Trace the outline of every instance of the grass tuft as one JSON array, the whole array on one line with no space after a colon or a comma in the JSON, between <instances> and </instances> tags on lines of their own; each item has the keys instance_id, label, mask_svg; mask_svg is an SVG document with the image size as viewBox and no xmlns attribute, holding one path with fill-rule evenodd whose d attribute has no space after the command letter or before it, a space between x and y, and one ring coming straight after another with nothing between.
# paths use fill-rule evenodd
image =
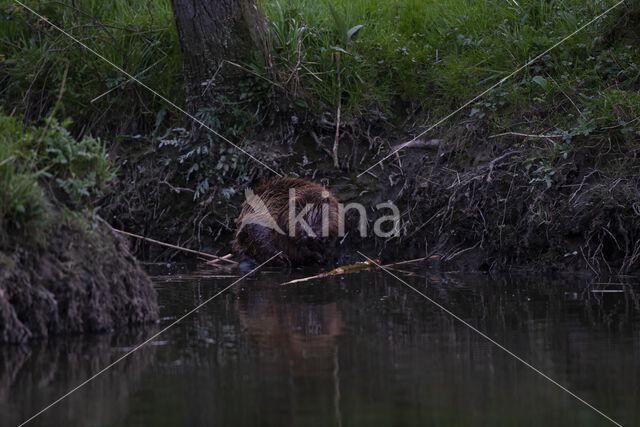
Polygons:
<instances>
[{"instance_id":1,"label":"grass tuft","mask_svg":"<svg viewBox=\"0 0 640 427\"><path fill-rule=\"evenodd\" d=\"M75 210L81 210L98 196L109 180L114 176L102 144L98 140L88 137L78 141L72 138L66 128L54 119L49 119L44 127L25 127L17 119L0 114L0 243L10 235L17 232L23 235L37 235L39 229L46 226L49 214L54 205Z\"/></svg>"}]
</instances>

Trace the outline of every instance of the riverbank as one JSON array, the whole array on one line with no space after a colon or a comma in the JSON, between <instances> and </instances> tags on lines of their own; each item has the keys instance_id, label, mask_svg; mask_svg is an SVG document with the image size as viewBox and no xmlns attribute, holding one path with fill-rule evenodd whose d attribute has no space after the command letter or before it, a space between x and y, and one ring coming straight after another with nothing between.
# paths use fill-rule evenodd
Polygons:
<instances>
[{"instance_id":1,"label":"riverbank","mask_svg":"<svg viewBox=\"0 0 640 427\"><path fill-rule=\"evenodd\" d=\"M575 138L581 143L562 142L559 135L544 139L538 135L492 134L482 122L468 120L437 134L437 138L421 141L359 179L354 164L376 162L379 158L373 153L382 152L390 139L396 146L411 137L399 138L379 123L366 121L344 125L343 132L357 134L340 148L341 157L350 161L339 170L332 166L330 154L316 140L332 140L333 126L303 123L302 129L290 131L292 138L282 142L267 131L260 140L260 152L274 153L270 166L293 175L326 183L342 203L358 202L367 207L371 219L368 227L371 232L379 203L392 200L401 211L401 235L397 238L359 237L357 216L347 216L347 230L351 230L339 246L340 262L361 261L358 250L389 261L437 254L446 263L465 269L507 271L514 269L542 272L564 271L603 275L628 274L638 272L640 185L636 158L627 156L636 146L619 141L613 144L609 138ZM169 160L171 151L149 151L121 170L125 179L117 184L117 191L106 199L105 217L120 228L140 231L151 237L217 253L228 253L238 208L243 200L242 190L270 176L258 165L244 160L241 174L233 175L204 200L194 202L194 192L187 188L188 183ZM175 259L176 254L137 241L136 250L143 258L157 260ZM371 129L379 125L379 134L367 134L361 131L365 125ZM139 186L129 187L126 182L137 182ZM146 170L155 170L154 174L145 177ZM358 147L373 147L363 153Z\"/></svg>"},{"instance_id":2,"label":"riverbank","mask_svg":"<svg viewBox=\"0 0 640 427\"><path fill-rule=\"evenodd\" d=\"M626 3L607 13L613 1L563 1L552 4L496 2L481 4L460 0L435 3L403 1L381 7L362 1L329 5L316 2L261 2L270 26L272 63L256 60L241 64L248 76L239 91L242 102L230 104L222 111L201 111L197 117L276 171L327 183L342 202L356 201L372 209L378 203L391 199L402 211L402 235L397 239L361 238L351 232L341 244L342 260L356 259L355 249L391 259L437 253L472 270L506 270L518 266L534 270L571 270L601 274L637 273L640 254L639 86L638 7ZM145 90L20 8L10 10L11 26L5 34L16 48L3 63L3 103L29 120L40 120L53 104L60 106L56 114L75 117L69 129L77 138L86 134L108 136L108 151L117 168L117 180L101 200L101 215L116 227L180 245L215 252L228 252L244 190L273 175L269 171L212 135L196 138L188 132L188 121ZM141 2L83 3L74 6L42 5L48 18L92 43L92 47L173 100L183 99L180 52L168 2L157 2L148 10ZM135 253L143 259L173 259L177 255L136 242ZM425 135L365 174L357 176L409 140L426 131ZM552 50L547 50L585 24L583 29ZM40 73L25 58L41 58ZM473 99L468 106L441 123L443 118Z\"/></svg>"},{"instance_id":3,"label":"riverbank","mask_svg":"<svg viewBox=\"0 0 640 427\"><path fill-rule=\"evenodd\" d=\"M43 243L38 245L15 243L9 248L0 248L0 342L20 343L33 339L62 334L77 334L109 331L122 326L157 321L158 313L155 291L149 279L136 260L129 252L127 242L113 236L111 231L100 225L90 231L71 223L64 224L64 218L57 217L63 224L54 226L45 232Z\"/></svg>"},{"instance_id":4,"label":"riverbank","mask_svg":"<svg viewBox=\"0 0 640 427\"><path fill-rule=\"evenodd\" d=\"M36 338L44 338L50 335L104 331L124 325L157 320L158 312L155 292L149 279L128 249L127 242L113 235L111 230L93 220L90 209L95 198L105 189L112 175L110 166L100 142L91 138L75 141L62 125L50 118L44 127L26 127L14 119L0 114L0 342L21 343Z\"/></svg>"}]
</instances>

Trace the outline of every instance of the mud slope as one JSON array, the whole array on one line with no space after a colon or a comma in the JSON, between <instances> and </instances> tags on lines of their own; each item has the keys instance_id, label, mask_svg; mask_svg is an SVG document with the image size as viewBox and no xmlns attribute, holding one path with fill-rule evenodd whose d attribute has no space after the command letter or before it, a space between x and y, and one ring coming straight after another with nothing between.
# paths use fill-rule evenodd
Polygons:
<instances>
[{"instance_id":1,"label":"mud slope","mask_svg":"<svg viewBox=\"0 0 640 427\"><path fill-rule=\"evenodd\" d=\"M54 226L37 245L16 241L0 249L0 342L20 343L34 338L63 333L78 333L104 331L127 324L157 320L158 312L155 292L150 281L135 259L129 252L125 242L115 237L102 226L89 231L78 225L68 224Z\"/></svg>"}]
</instances>

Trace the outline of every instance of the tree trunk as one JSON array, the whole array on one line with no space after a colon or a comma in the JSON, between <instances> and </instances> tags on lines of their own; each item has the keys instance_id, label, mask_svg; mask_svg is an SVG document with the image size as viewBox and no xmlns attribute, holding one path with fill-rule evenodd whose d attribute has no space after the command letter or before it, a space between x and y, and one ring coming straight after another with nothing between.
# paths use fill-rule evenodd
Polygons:
<instances>
[{"instance_id":1,"label":"tree trunk","mask_svg":"<svg viewBox=\"0 0 640 427\"><path fill-rule=\"evenodd\" d=\"M234 95L238 95L238 82L248 76L245 72L234 66L224 62L224 60L245 64L256 50L266 54L266 22L256 6L255 0L171 0L183 57L184 74L186 85L186 108L193 115L201 108L214 106L223 96L233 102Z\"/></svg>"}]
</instances>

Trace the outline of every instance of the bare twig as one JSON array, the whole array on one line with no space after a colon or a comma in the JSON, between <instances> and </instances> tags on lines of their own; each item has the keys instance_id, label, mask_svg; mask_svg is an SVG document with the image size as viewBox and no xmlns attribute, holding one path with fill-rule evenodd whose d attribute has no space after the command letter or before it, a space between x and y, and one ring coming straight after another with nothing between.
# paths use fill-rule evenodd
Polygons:
<instances>
[{"instance_id":1,"label":"bare twig","mask_svg":"<svg viewBox=\"0 0 640 427\"><path fill-rule=\"evenodd\" d=\"M232 256L232 254L230 253L223 256L218 259L214 259L206 262L206 264L213 265L217 265L219 262L224 261L230 261L235 263L237 263L232 260L230 260Z\"/></svg>"},{"instance_id":2,"label":"bare twig","mask_svg":"<svg viewBox=\"0 0 640 427\"><path fill-rule=\"evenodd\" d=\"M516 150L512 150L514 151L509 151L498 157L492 160L489 164L489 168L486 179L487 183L492 181L492 176L493 170L496 164L502 160L511 156L520 152Z\"/></svg>"},{"instance_id":3,"label":"bare twig","mask_svg":"<svg viewBox=\"0 0 640 427\"><path fill-rule=\"evenodd\" d=\"M503 133L492 135L488 138L495 138L505 136L515 136L527 138L538 138L543 139L558 138L562 138L563 136L564 135L556 134L548 134L544 135L528 134L516 132L506 132L504 133Z\"/></svg>"},{"instance_id":4,"label":"bare twig","mask_svg":"<svg viewBox=\"0 0 640 427\"><path fill-rule=\"evenodd\" d=\"M162 246L168 247L173 249L198 255L212 260L219 261L224 261L233 264L237 264L237 262L227 258L228 254L222 257L207 253L174 245L149 238L132 233L117 229L110 225L107 221L102 218L98 216L97 219L109 227L113 231L120 234L130 237L136 238L142 240Z\"/></svg>"},{"instance_id":5,"label":"bare twig","mask_svg":"<svg viewBox=\"0 0 640 427\"><path fill-rule=\"evenodd\" d=\"M452 254L448 254L444 257L444 261L450 261L464 253L474 249L482 242L477 242L476 244L472 246L458 251Z\"/></svg>"},{"instance_id":6,"label":"bare twig","mask_svg":"<svg viewBox=\"0 0 640 427\"><path fill-rule=\"evenodd\" d=\"M337 113L335 131L335 136L332 154L333 156L334 167L339 168L338 152L339 144L340 131L341 111L341 99L342 95L341 88L341 82L340 59L340 54L339 52L336 53L337 71L337 87L338 91L337 96Z\"/></svg>"},{"instance_id":7,"label":"bare twig","mask_svg":"<svg viewBox=\"0 0 640 427\"><path fill-rule=\"evenodd\" d=\"M407 144L404 144L404 148L415 148L434 149L438 149L442 145L443 141L442 139L429 139L431 140L416 139ZM393 145L392 150L395 150L403 144L398 145L394 146Z\"/></svg>"},{"instance_id":8,"label":"bare twig","mask_svg":"<svg viewBox=\"0 0 640 427\"><path fill-rule=\"evenodd\" d=\"M394 266L404 265L414 263L433 260L433 261L442 259L440 255L430 255L432 256L427 256L419 258L392 263L383 265L382 267L386 267L386 268Z\"/></svg>"},{"instance_id":9,"label":"bare twig","mask_svg":"<svg viewBox=\"0 0 640 427\"><path fill-rule=\"evenodd\" d=\"M317 279L365 271L369 270L376 267L380 260L376 260L376 264L368 261L338 267L330 271L311 276L296 279L280 284L283 285L288 285L306 282ZM389 268L396 266L420 262L430 260L438 260L441 258L439 255L428 256L383 265L382 267ZM415 273L402 270L396 270L408 274L413 274Z\"/></svg>"},{"instance_id":10,"label":"bare twig","mask_svg":"<svg viewBox=\"0 0 640 427\"><path fill-rule=\"evenodd\" d=\"M314 140L319 149L323 150L323 151L329 155L329 157L333 158L332 152L325 147L322 143L322 142L316 133L312 130L311 129L310 134L311 136Z\"/></svg>"},{"instance_id":11,"label":"bare twig","mask_svg":"<svg viewBox=\"0 0 640 427\"><path fill-rule=\"evenodd\" d=\"M301 283L309 281L316 279L334 276L338 276L370 269L375 268L375 264L369 261L365 261L352 264L338 267L330 271L321 273L316 275L296 279L286 282L280 284L281 286L293 284Z\"/></svg>"}]
</instances>

